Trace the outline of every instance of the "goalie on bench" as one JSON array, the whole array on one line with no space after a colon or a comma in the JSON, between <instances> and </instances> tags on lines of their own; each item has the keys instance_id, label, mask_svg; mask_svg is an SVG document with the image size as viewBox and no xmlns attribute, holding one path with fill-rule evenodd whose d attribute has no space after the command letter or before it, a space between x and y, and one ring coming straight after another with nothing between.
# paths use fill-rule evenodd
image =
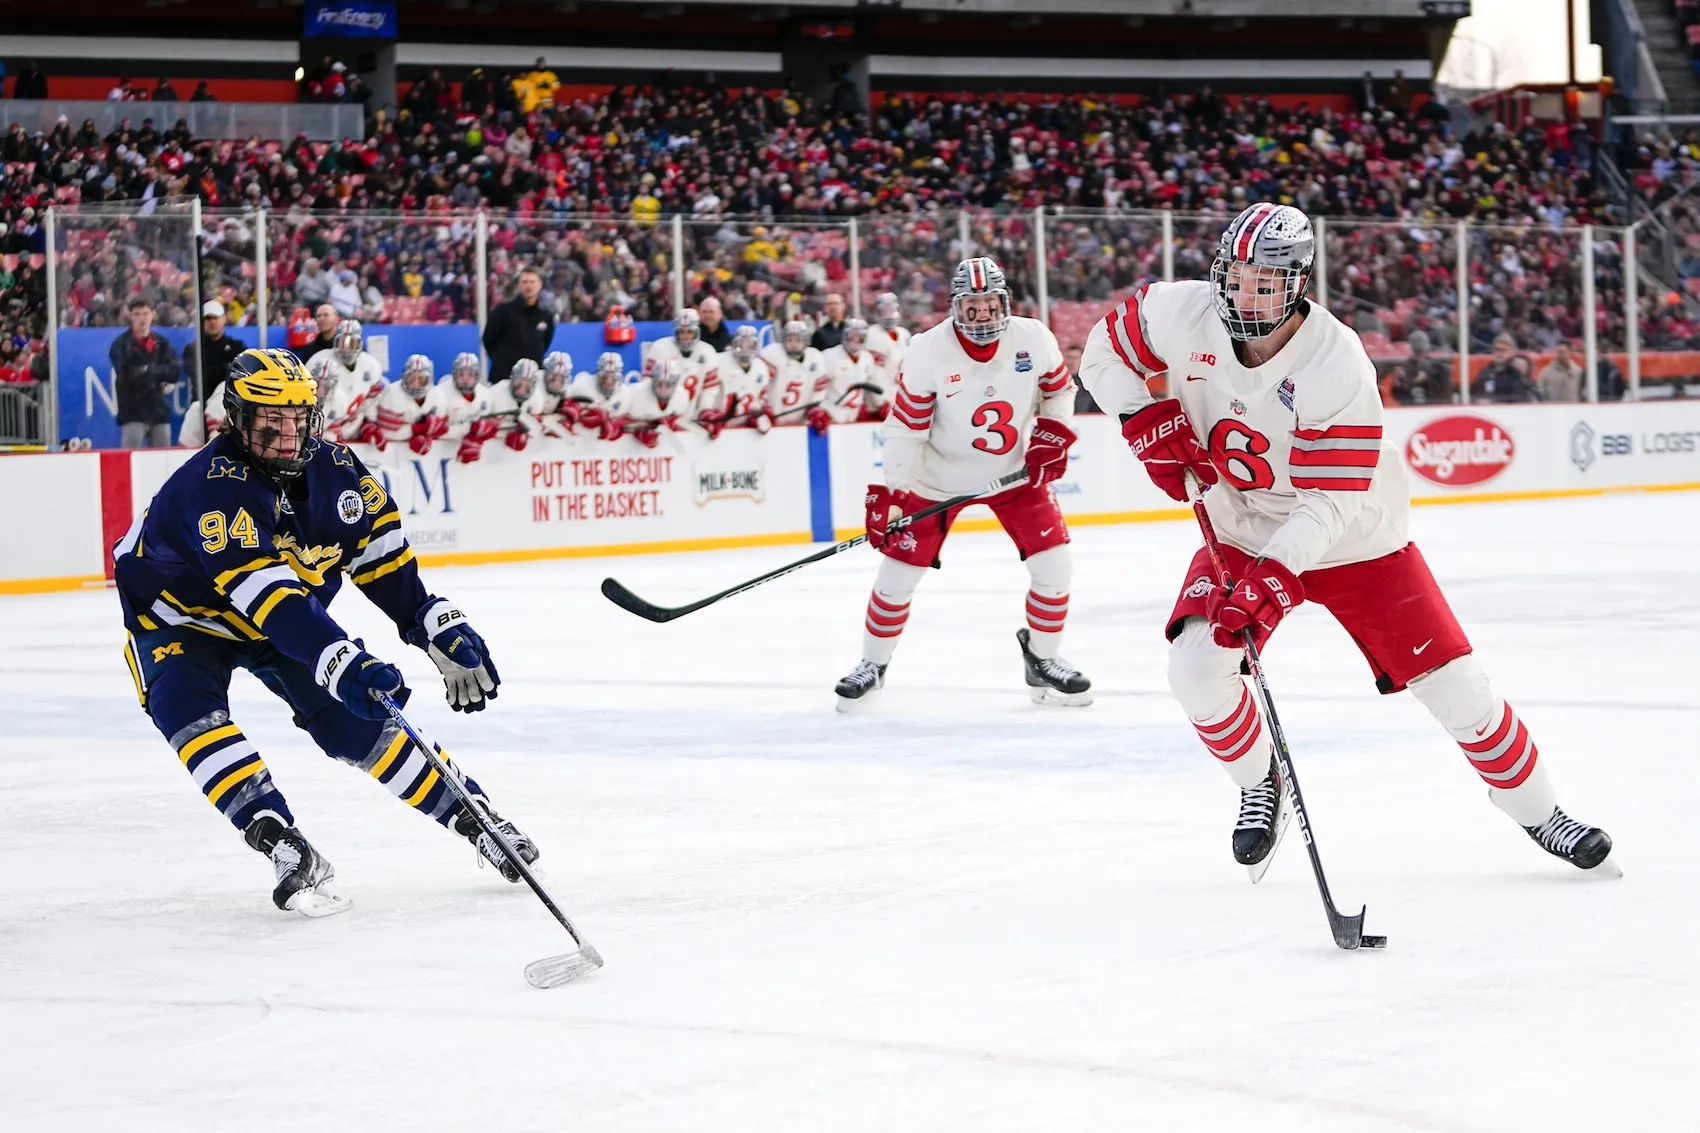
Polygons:
<instances>
[{"instance_id":1,"label":"goalie on bench","mask_svg":"<svg viewBox=\"0 0 1700 1133\"><path fill-rule=\"evenodd\" d=\"M849 709L883 686L887 667L908 616L912 596L929 568L940 566L939 552L961 506L892 532L897 517L975 490L1026 465L1028 482L983 499L1015 544L1032 580L1025 601L1026 627L1016 631L1032 701L1082 706L1091 702L1090 681L1059 656L1072 573L1068 530L1049 483L1066 473L1067 451L1076 437L1067 422L1073 415L1074 385L1053 333L1038 320L1013 316L1002 270L990 257L963 259L953 274L951 318L912 338L883 428L885 484L869 485L866 500L867 541L884 555L866 611L862 660L836 687L841 712Z\"/></svg>"}]
</instances>

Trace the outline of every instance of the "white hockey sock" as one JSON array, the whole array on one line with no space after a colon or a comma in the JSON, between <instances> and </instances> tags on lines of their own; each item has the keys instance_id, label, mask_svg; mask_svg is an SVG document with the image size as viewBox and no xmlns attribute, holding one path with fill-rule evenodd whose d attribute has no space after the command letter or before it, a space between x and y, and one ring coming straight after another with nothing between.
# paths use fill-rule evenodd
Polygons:
<instances>
[{"instance_id":1,"label":"white hockey sock","mask_svg":"<svg viewBox=\"0 0 1700 1133\"><path fill-rule=\"evenodd\" d=\"M1191 618L1171 646L1169 661L1170 687L1205 746L1242 790L1255 786L1267 776L1270 759L1270 742L1256 702L1238 671L1242 653L1215 645L1205 619Z\"/></svg>"},{"instance_id":2,"label":"white hockey sock","mask_svg":"<svg viewBox=\"0 0 1700 1133\"><path fill-rule=\"evenodd\" d=\"M1522 826L1535 826L1547 820L1557 803L1534 739L1510 705L1493 693L1489 680L1474 659L1467 654L1410 683L1409 688L1460 746L1472 767L1490 788L1490 800Z\"/></svg>"},{"instance_id":3,"label":"white hockey sock","mask_svg":"<svg viewBox=\"0 0 1700 1133\"><path fill-rule=\"evenodd\" d=\"M909 615L911 598L928 568L912 566L884 557L865 614L862 658L880 666L889 663Z\"/></svg>"},{"instance_id":4,"label":"white hockey sock","mask_svg":"<svg viewBox=\"0 0 1700 1133\"><path fill-rule=\"evenodd\" d=\"M1067 615L1072 574L1072 555L1068 545L1064 544L1032 555L1026 560L1031 582L1026 598L1025 610L1029 636L1029 647L1034 656L1043 659L1055 659L1060 652L1062 634Z\"/></svg>"}]
</instances>

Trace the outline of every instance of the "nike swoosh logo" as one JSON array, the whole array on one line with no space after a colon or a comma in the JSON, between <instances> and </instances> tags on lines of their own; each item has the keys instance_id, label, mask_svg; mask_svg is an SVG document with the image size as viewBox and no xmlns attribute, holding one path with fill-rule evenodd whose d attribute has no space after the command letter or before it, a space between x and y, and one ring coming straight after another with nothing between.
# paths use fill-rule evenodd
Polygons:
<instances>
[{"instance_id":1,"label":"nike swoosh logo","mask_svg":"<svg viewBox=\"0 0 1700 1133\"><path fill-rule=\"evenodd\" d=\"M944 395L947 399L954 396L961 391L960 389L956 390L949 391Z\"/></svg>"},{"instance_id":2,"label":"nike swoosh logo","mask_svg":"<svg viewBox=\"0 0 1700 1133\"><path fill-rule=\"evenodd\" d=\"M1040 537L1043 538L1048 536L1051 532L1055 530L1054 526L1040 532Z\"/></svg>"},{"instance_id":3,"label":"nike swoosh logo","mask_svg":"<svg viewBox=\"0 0 1700 1133\"><path fill-rule=\"evenodd\" d=\"M1206 376L1196 376L1188 375L1185 379L1188 381L1208 380Z\"/></svg>"},{"instance_id":4,"label":"nike swoosh logo","mask_svg":"<svg viewBox=\"0 0 1700 1133\"><path fill-rule=\"evenodd\" d=\"M1431 644L1433 639L1429 639L1420 646L1412 648L1413 655L1419 655Z\"/></svg>"}]
</instances>

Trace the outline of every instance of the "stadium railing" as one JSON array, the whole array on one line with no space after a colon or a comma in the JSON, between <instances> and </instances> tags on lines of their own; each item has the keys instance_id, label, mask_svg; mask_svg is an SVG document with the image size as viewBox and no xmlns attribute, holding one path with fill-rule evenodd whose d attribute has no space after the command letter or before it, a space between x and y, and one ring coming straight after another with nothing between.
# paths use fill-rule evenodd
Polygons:
<instances>
[{"instance_id":1,"label":"stadium railing","mask_svg":"<svg viewBox=\"0 0 1700 1133\"><path fill-rule=\"evenodd\" d=\"M162 132L183 119L196 140L245 140L250 138L291 139L303 134L311 141L334 141L365 136L365 111L363 105L344 103L259 103L235 102L48 100L0 100L0 124L21 123L27 131L51 132L62 115L74 132L89 120L102 136L114 132L126 119L136 128L149 117Z\"/></svg>"}]
</instances>

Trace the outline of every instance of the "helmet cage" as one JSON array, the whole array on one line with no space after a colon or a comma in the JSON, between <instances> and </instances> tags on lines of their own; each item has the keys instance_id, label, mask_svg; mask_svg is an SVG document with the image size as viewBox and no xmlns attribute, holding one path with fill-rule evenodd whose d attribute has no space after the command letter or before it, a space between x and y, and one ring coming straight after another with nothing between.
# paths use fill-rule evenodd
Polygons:
<instances>
[{"instance_id":1,"label":"helmet cage","mask_svg":"<svg viewBox=\"0 0 1700 1133\"><path fill-rule=\"evenodd\" d=\"M1304 300L1314 266L1315 234L1306 215L1295 207L1258 204L1243 211L1223 233L1210 271L1215 309L1230 337L1240 342L1270 336L1296 313ZM1243 298L1248 286L1256 289L1257 296L1280 295L1279 309L1242 310L1235 297Z\"/></svg>"}]
</instances>

